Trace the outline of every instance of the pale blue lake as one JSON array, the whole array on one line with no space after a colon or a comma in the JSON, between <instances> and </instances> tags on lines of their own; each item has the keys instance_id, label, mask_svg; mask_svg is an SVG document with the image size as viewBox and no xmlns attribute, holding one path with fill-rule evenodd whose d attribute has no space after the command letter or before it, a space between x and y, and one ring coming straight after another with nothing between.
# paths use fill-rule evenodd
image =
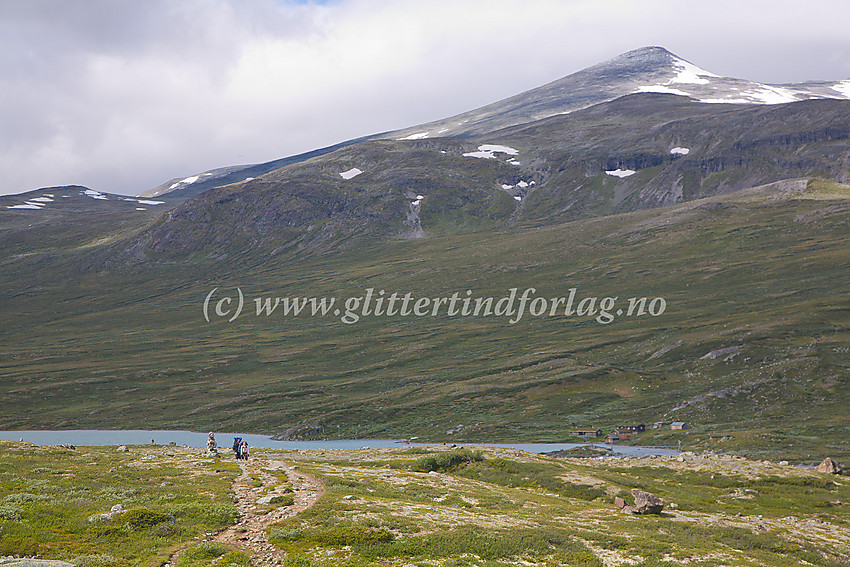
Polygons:
<instances>
[{"instance_id":1,"label":"pale blue lake","mask_svg":"<svg viewBox=\"0 0 850 567\"><path fill-rule=\"evenodd\" d=\"M165 445L172 443L194 447L206 447L208 433L173 430L11 430L0 432L0 440L21 440L40 445L50 445L71 444L80 446L129 445L152 444ZM290 450L326 450L335 449L348 450L362 448L386 448L433 445L421 443L408 443L402 440L378 439L304 441L279 441L263 435L239 433L215 433L216 440L220 448L228 449L232 445L234 437L242 437L251 447ZM489 443L471 444L457 443L462 446L491 446L517 449L537 453L565 450L581 446L587 443ZM607 445L600 443L590 444L613 449L613 455L634 457L676 455L678 450L671 448Z\"/></svg>"}]
</instances>

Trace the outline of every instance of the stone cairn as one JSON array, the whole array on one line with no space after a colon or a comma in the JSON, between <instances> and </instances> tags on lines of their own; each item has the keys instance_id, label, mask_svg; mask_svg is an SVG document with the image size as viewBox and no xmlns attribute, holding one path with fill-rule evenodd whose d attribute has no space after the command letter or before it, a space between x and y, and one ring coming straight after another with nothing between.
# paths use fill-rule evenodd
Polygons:
<instances>
[{"instance_id":1,"label":"stone cairn","mask_svg":"<svg viewBox=\"0 0 850 567\"><path fill-rule=\"evenodd\" d=\"M220 456L218 452L217 445L213 432L210 432L208 437L207 444L207 456L212 457L218 457Z\"/></svg>"}]
</instances>

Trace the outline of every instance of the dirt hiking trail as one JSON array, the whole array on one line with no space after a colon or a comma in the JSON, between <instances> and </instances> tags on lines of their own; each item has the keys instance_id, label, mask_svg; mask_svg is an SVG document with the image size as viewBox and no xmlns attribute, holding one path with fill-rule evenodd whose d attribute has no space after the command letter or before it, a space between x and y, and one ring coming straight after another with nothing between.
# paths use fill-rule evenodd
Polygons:
<instances>
[{"instance_id":1,"label":"dirt hiking trail","mask_svg":"<svg viewBox=\"0 0 850 567\"><path fill-rule=\"evenodd\" d=\"M234 480L233 486L238 514L237 523L219 532L209 539L236 547L251 556L254 563L259 567L282 565L286 554L267 541L266 528L280 520L294 516L312 506L321 498L325 491L321 482L313 476L301 472L294 466L279 460L271 460L260 457L245 461L238 461L242 473ZM285 495L284 488L287 483L293 489L294 503L289 506L280 506L265 514L270 496ZM286 482L269 471L283 471L288 478ZM174 567L178 564L179 551L173 555L169 564Z\"/></svg>"}]
</instances>

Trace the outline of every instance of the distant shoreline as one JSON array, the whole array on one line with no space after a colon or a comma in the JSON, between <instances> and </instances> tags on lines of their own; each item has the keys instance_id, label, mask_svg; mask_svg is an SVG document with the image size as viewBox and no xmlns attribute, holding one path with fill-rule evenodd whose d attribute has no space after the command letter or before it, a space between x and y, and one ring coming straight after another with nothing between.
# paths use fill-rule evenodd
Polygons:
<instances>
[{"instance_id":1,"label":"distant shoreline","mask_svg":"<svg viewBox=\"0 0 850 567\"><path fill-rule=\"evenodd\" d=\"M0 430L0 441L23 441L39 445L58 445L67 444L87 446L151 445L152 440L157 445L174 445L204 448L209 433L175 430L86 430ZM214 432L220 449L229 449L234 437L242 437L252 448L261 448L291 450L354 450L362 448L377 449L388 448L421 447L448 444L439 442L410 442L398 439L359 439L337 440L285 441L275 440L266 435L224 432ZM597 445L612 449L612 456L628 456L641 457L653 455L676 455L680 452L674 448L621 445L607 445L583 442L579 443L450 443L461 446L482 446L512 448L537 453L543 453Z\"/></svg>"}]
</instances>

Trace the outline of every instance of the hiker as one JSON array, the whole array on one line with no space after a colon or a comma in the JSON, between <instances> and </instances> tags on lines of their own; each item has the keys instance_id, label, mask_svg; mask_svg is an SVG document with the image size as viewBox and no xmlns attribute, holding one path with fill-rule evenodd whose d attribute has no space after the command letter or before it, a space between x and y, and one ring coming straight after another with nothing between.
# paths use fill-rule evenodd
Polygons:
<instances>
[{"instance_id":1,"label":"hiker","mask_svg":"<svg viewBox=\"0 0 850 567\"><path fill-rule=\"evenodd\" d=\"M240 455L242 459L247 461L248 460L249 452L248 445L246 441L243 441L241 446Z\"/></svg>"},{"instance_id":2,"label":"hiker","mask_svg":"<svg viewBox=\"0 0 850 567\"><path fill-rule=\"evenodd\" d=\"M234 443L233 441L232 449L237 460L240 458L240 450L242 441L242 437L234 437Z\"/></svg>"}]
</instances>

